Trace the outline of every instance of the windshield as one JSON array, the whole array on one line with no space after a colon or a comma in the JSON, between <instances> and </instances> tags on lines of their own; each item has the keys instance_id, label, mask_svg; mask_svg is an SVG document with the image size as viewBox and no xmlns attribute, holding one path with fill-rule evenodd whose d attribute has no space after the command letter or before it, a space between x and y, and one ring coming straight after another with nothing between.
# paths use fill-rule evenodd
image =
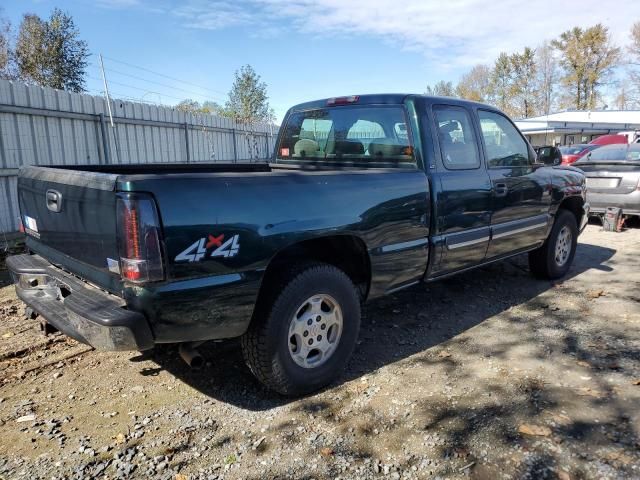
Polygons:
<instances>
[{"instance_id":1,"label":"windshield","mask_svg":"<svg viewBox=\"0 0 640 480\"><path fill-rule=\"evenodd\" d=\"M415 166L415 161L404 110L401 106L338 106L319 109L296 112L289 115L287 123L284 127L276 155L277 162L292 163L339 163L343 165L387 166Z\"/></svg>"},{"instance_id":2,"label":"windshield","mask_svg":"<svg viewBox=\"0 0 640 480\"><path fill-rule=\"evenodd\" d=\"M578 163L590 163L618 161L640 161L640 144L632 144L628 145L624 144L616 144L602 147L594 150L587 156L580 159Z\"/></svg>"}]
</instances>

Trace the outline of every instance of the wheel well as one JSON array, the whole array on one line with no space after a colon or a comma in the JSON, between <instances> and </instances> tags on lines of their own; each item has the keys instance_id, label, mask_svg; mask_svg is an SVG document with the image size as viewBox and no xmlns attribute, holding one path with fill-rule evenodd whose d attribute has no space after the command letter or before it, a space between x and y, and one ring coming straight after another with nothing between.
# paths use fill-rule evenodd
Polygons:
<instances>
[{"instance_id":1,"label":"wheel well","mask_svg":"<svg viewBox=\"0 0 640 480\"><path fill-rule=\"evenodd\" d=\"M269 263L262 282L261 296L265 286L272 285L277 282L284 272L289 272L296 265L306 262L313 261L326 263L335 266L346 273L360 292L363 299L367 296L371 278L371 270L369 257L365 244L360 238L350 235L336 235L303 241L289 246L276 254Z\"/></svg>"},{"instance_id":2,"label":"wheel well","mask_svg":"<svg viewBox=\"0 0 640 480\"><path fill-rule=\"evenodd\" d=\"M562 201L559 207L559 210L562 209L570 211L574 215L576 219L576 223L579 229L581 223L582 217L584 214L583 208L584 200L580 197L569 197Z\"/></svg>"}]
</instances>

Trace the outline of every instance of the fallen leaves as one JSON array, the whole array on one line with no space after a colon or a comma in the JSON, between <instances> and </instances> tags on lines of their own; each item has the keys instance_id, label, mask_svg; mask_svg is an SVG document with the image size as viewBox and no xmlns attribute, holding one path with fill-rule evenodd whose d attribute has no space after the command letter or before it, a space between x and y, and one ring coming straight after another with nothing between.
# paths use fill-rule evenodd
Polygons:
<instances>
[{"instance_id":1,"label":"fallen leaves","mask_svg":"<svg viewBox=\"0 0 640 480\"><path fill-rule=\"evenodd\" d=\"M321 455L327 457L333 455L334 453L333 449L329 447L322 447L320 451Z\"/></svg>"},{"instance_id":2,"label":"fallen leaves","mask_svg":"<svg viewBox=\"0 0 640 480\"><path fill-rule=\"evenodd\" d=\"M604 290L600 289L598 290L590 290L586 292L586 296L590 299L596 299L602 296L606 295Z\"/></svg>"},{"instance_id":3,"label":"fallen leaves","mask_svg":"<svg viewBox=\"0 0 640 480\"><path fill-rule=\"evenodd\" d=\"M618 462L627 465L633 462L633 458L623 452L619 451L609 452L605 457L607 461L614 462Z\"/></svg>"},{"instance_id":4,"label":"fallen leaves","mask_svg":"<svg viewBox=\"0 0 640 480\"><path fill-rule=\"evenodd\" d=\"M587 387L582 387L577 390L578 395L583 396L588 396L596 398L601 399L606 397L606 394L600 390L594 389Z\"/></svg>"},{"instance_id":5,"label":"fallen leaves","mask_svg":"<svg viewBox=\"0 0 640 480\"><path fill-rule=\"evenodd\" d=\"M558 413L549 411L545 411L545 413L549 415L557 424L564 426L571 425L572 421L570 417L562 413Z\"/></svg>"},{"instance_id":6,"label":"fallen leaves","mask_svg":"<svg viewBox=\"0 0 640 480\"><path fill-rule=\"evenodd\" d=\"M557 475L559 480L571 480L571 477L569 473L563 470L557 470Z\"/></svg>"},{"instance_id":7,"label":"fallen leaves","mask_svg":"<svg viewBox=\"0 0 640 480\"><path fill-rule=\"evenodd\" d=\"M538 425L532 424L523 424L518 427L518 432L522 434L534 436L548 436L552 433L550 428L545 426Z\"/></svg>"}]
</instances>

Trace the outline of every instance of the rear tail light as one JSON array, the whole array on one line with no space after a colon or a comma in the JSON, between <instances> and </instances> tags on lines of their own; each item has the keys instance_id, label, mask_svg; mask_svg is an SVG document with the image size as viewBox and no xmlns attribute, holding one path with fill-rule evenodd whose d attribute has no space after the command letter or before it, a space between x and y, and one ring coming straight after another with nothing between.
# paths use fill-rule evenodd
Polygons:
<instances>
[{"instance_id":1,"label":"rear tail light","mask_svg":"<svg viewBox=\"0 0 640 480\"><path fill-rule=\"evenodd\" d=\"M152 197L142 194L118 194L117 202L118 248L119 246L121 276L126 281L138 283L164 280L164 269L161 242L161 228L155 203Z\"/></svg>"},{"instance_id":2,"label":"rear tail light","mask_svg":"<svg viewBox=\"0 0 640 480\"><path fill-rule=\"evenodd\" d=\"M25 230L23 222L21 218L20 217L19 224L19 232L21 233L25 233Z\"/></svg>"}]
</instances>

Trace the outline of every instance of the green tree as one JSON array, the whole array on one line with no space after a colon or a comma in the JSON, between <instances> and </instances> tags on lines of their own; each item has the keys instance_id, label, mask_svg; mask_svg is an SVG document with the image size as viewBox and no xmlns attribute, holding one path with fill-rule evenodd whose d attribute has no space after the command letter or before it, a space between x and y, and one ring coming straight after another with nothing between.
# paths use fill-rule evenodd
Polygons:
<instances>
[{"instance_id":1,"label":"green tree","mask_svg":"<svg viewBox=\"0 0 640 480\"><path fill-rule=\"evenodd\" d=\"M16 41L15 54L18 74L21 79L27 82L49 87L76 92L84 91L85 79L85 71L89 54L87 44L84 40L79 39L79 32L75 25L71 16L56 8L46 21L34 14L25 14L21 23Z\"/></svg>"},{"instance_id":2,"label":"green tree","mask_svg":"<svg viewBox=\"0 0 640 480\"><path fill-rule=\"evenodd\" d=\"M11 23L5 18L0 16L0 78L7 79L13 79L15 76L13 65L13 53L11 47Z\"/></svg>"},{"instance_id":3,"label":"green tree","mask_svg":"<svg viewBox=\"0 0 640 480\"><path fill-rule=\"evenodd\" d=\"M203 113L219 116L228 116L228 113L224 107L218 103L214 101L204 101L202 105L202 109Z\"/></svg>"},{"instance_id":4,"label":"green tree","mask_svg":"<svg viewBox=\"0 0 640 480\"><path fill-rule=\"evenodd\" d=\"M49 64L50 74L48 82L50 87L77 92L84 91L85 79L85 71L89 54L86 41L79 39L79 32L71 16L56 8L52 13L47 25L46 36L46 50L49 57Z\"/></svg>"},{"instance_id":5,"label":"green tree","mask_svg":"<svg viewBox=\"0 0 640 480\"><path fill-rule=\"evenodd\" d=\"M490 84L489 88L490 96L493 104L508 114L512 114L511 101L513 86L513 71L511 58L506 52L501 52L496 60L490 76Z\"/></svg>"},{"instance_id":6,"label":"green tree","mask_svg":"<svg viewBox=\"0 0 640 480\"><path fill-rule=\"evenodd\" d=\"M28 83L32 83L40 85L45 85L48 77L47 66L49 62L46 50L46 24L41 18L34 14L25 14L20 25L16 42L15 50L15 54L19 78Z\"/></svg>"},{"instance_id":7,"label":"green tree","mask_svg":"<svg viewBox=\"0 0 640 480\"><path fill-rule=\"evenodd\" d=\"M474 101L484 102L488 99L490 91L490 81L491 71L489 67L482 64L480 64L473 67L470 71L463 75L456 87L455 92L455 96Z\"/></svg>"},{"instance_id":8,"label":"green tree","mask_svg":"<svg viewBox=\"0 0 640 480\"><path fill-rule=\"evenodd\" d=\"M559 38L552 41L552 45L560 54L560 64L563 70L562 83L565 89L565 103L569 106L581 110L592 109L596 107L599 94L599 88L607 79L620 60L620 48L613 46L610 41L608 29L600 23L586 29L576 27L561 34Z\"/></svg>"},{"instance_id":9,"label":"green tree","mask_svg":"<svg viewBox=\"0 0 640 480\"><path fill-rule=\"evenodd\" d=\"M221 105L213 101L205 101L201 104L197 101L190 99L185 99L177 104L175 108L180 111L193 114L205 114L221 116L226 116L226 111Z\"/></svg>"},{"instance_id":10,"label":"green tree","mask_svg":"<svg viewBox=\"0 0 640 480\"><path fill-rule=\"evenodd\" d=\"M454 87L452 81L446 81L440 80L432 86L428 85L425 93L428 95L437 96L454 97L456 96Z\"/></svg>"},{"instance_id":11,"label":"green tree","mask_svg":"<svg viewBox=\"0 0 640 480\"><path fill-rule=\"evenodd\" d=\"M511 55L510 59L512 71L512 90L511 88L513 114L518 117L527 118L536 115L538 111L538 98L536 77L537 73L536 55L536 51L526 46L522 53L515 53Z\"/></svg>"},{"instance_id":12,"label":"green tree","mask_svg":"<svg viewBox=\"0 0 640 480\"><path fill-rule=\"evenodd\" d=\"M268 100L266 84L250 65L245 65L235 72L235 78L225 108L229 115L237 121L246 124L252 124L260 122L268 122L272 121L274 116L273 111L270 107Z\"/></svg>"},{"instance_id":13,"label":"green tree","mask_svg":"<svg viewBox=\"0 0 640 480\"><path fill-rule=\"evenodd\" d=\"M185 99L178 103L175 107L178 110L185 113L192 113L190 114L202 113L201 111L202 107L199 102L191 99Z\"/></svg>"}]
</instances>

